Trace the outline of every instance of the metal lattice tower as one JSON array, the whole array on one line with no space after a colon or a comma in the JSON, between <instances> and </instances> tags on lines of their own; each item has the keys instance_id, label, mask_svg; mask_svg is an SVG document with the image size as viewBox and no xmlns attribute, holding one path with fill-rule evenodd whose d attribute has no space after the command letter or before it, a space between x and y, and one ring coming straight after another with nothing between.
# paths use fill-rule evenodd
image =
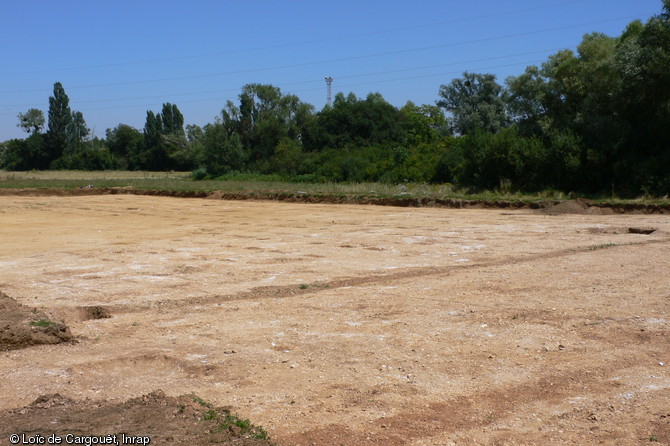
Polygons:
<instances>
[{"instance_id":1,"label":"metal lattice tower","mask_svg":"<svg viewBox=\"0 0 670 446\"><path fill-rule=\"evenodd\" d=\"M333 78L329 76L325 77L325 79L327 86L327 102L328 106L331 106L332 98L332 84Z\"/></svg>"}]
</instances>

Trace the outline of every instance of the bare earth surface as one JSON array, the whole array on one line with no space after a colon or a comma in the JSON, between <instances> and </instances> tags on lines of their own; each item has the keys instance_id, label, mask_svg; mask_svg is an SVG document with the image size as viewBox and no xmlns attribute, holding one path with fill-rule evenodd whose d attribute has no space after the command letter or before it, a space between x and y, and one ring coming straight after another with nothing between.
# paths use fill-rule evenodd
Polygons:
<instances>
[{"instance_id":1,"label":"bare earth surface","mask_svg":"<svg viewBox=\"0 0 670 446\"><path fill-rule=\"evenodd\" d=\"M37 345L0 352L0 444L9 444L8 435L28 428L46 434L65 429L60 422L89 418L100 433L121 432L143 436L148 426L99 417L111 406L131 412L144 404L170 408L173 421L161 423L166 431L182 412L191 424L198 410L180 395L196 394L264 427L276 443L288 445L603 444L670 444L670 217L662 215L543 214L529 210L470 210L303 204L133 196L105 195L73 197L0 197L0 290L20 304L65 323L77 342ZM189 444L183 439L192 434L192 444L209 444L186 424L180 438L178 431L151 444Z\"/></svg>"}]
</instances>

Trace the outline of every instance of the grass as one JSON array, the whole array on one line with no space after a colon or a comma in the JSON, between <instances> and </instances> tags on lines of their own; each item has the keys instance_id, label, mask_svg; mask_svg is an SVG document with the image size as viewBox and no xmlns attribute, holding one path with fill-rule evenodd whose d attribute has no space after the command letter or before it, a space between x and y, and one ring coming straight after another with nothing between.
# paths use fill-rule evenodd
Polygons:
<instances>
[{"instance_id":1,"label":"grass","mask_svg":"<svg viewBox=\"0 0 670 446\"><path fill-rule=\"evenodd\" d=\"M194 394L191 394L190 396L193 401L199 404L204 407L211 407L211 404L207 402L201 398Z\"/></svg>"},{"instance_id":2,"label":"grass","mask_svg":"<svg viewBox=\"0 0 670 446\"><path fill-rule=\"evenodd\" d=\"M620 246L620 244L614 243L604 243L606 244L595 245L590 247L589 250L592 251L602 249L604 249L616 246Z\"/></svg>"},{"instance_id":3,"label":"grass","mask_svg":"<svg viewBox=\"0 0 670 446\"><path fill-rule=\"evenodd\" d=\"M235 415L224 409L219 409L215 408L209 403L192 393L189 397L195 402L207 409L203 413L202 420L207 421L214 421L217 425L215 432L233 431L243 437L252 439L265 440L269 440L269 435L262 427L254 425L247 419L243 419Z\"/></svg>"},{"instance_id":4,"label":"grass","mask_svg":"<svg viewBox=\"0 0 670 446\"><path fill-rule=\"evenodd\" d=\"M214 432L232 431L246 438L262 440L268 440L269 438L268 434L262 427L254 425L247 419L243 419L227 411L219 409L208 409L203 414L203 420L213 420L218 425Z\"/></svg>"},{"instance_id":5,"label":"grass","mask_svg":"<svg viewBox=\"0 0 670 446\"><path fill-rule=\"evenodd\" d=\"M304 284L304 283L299 285L299 289L303 289L301 290L308 289L310 286L316 288L320 288L324 289L329 288L330 285L325 283L320 283Z\"/></svg>"},{"instance_id":6,"label":"grass","mask_svg":"<svg viewBox=\"0 0 670 446\"><path fill-rule=\"evenodd\" d=\"M134 171L61 171L56 170L38 171L23 171L22 172L4 171L0 177L0 182L4 181L25 180L87 180L91 179L110 180L149 179L190 178L190 172L176 172L172 171L168 172Z\"/></svg>"},{"instance_id":7,"label":"grass","mask_svg":"<svg viewBox=\"0 0 670 446\"><path fill-rule=\"evenodd\" d=\"M42 327L48 327L54 325L55 325L55 323L51 321L42 319L37 321L32 321L29 323L31 326Z\"/></svg>"},{"instance_id":8,"label":"grass","mask_svg":"<svg viewBox=\"0 0 670 446\"><path fill-rule=\"evenodd\" d=\"M428 200L461 199L479 201L519 201L527 203L550 200L564 200L576 197L571 194L566 194L560 191L548 190L535 193L524 193L502 190L472 192L467 189L460 189L450 184L410 183L406 184L366 183L295 183L280 180L277 176L247 175L226 176L221 179L194 181L190 172L105 171L40 171L14 172L0 171L0 188L76 189L91 186L98 188L127 188L142 190L190 192L207 192L220 191L224 193L251 194L265 195L269 198L299 196L340 198L345 199L415 199ZM670 204L670 197L655 198L643 196L638 198L626 200L615 197L592 197L599 203L621 204L626 203Z\"/></svg>"}]
</instances>

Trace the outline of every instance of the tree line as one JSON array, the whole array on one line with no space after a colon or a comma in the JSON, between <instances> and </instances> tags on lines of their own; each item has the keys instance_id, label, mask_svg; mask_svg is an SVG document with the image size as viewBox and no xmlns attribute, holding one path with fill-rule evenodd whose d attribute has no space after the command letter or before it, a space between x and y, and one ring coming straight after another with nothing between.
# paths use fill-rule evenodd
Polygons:
<instances>
[{"instance_id":1,"label":"tree line","mask_svg":"<svg viewBox=\"0 0 670 446\"><path fill-rule=\"evenodd\" d=\"M417 105L411 102L399 108L388 103L379 93L370 93L364 98L338 93L331 104L318 111L292 94L286 94L273 85L251 84L243 86L236 102L228 101L214 121L203 126L186 125L177 105L165 103L160 112L147 111L145 126L141 131L123 123L106 131L106 138L92 138L82 113L70 110L69 99L59 82L49 100L48 121L41 110L31 109L18 115L19 124L30 136L0 143L0 167L8 170L65 169L193 170L195 178L211 178L233 173L273 174L292 181L359 181L452 183L466 188L535 191L549 189L587 193L611 193L627 196L646 194L662 196L670 193L670 0L663 0L663 10L645 23L633 20L617 38L594 32L584 36L576 51L560 50L539 66L528 66L522 74L507 78L501 85L493 74L464 72L462 76L440 86L435 104Z\"/></svg>"}]
</instances>

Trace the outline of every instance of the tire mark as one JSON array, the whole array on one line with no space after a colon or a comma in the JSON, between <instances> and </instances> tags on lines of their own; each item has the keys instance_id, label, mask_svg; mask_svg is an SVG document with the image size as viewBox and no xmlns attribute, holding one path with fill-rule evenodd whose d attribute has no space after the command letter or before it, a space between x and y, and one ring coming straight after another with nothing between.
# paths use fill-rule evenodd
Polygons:
<instances>
[{"instance_id":1,"label":"tire mark","mask_svg":"<svg viewBox=\"0 0 670 446\"><path fill-rule=\"evenodd\" d=\"M307 294L314 294L322 291L352 287L439 275L445 275L485 268L514 265L587 253L604 249L612 249L630 246L641 246L670 243L670 238L659 239L612 245L604 245L570 248L554 251L469 264L428 267L414 267L399 271L358 276L338 278L328 281L318 282L308 286L300 286L305 284L298 284L271 286L260 286L235 294L213 295L174 300L137 306L113 305L109 307L115 312L135 312L155 308L165 309L181 307L185 304L196 305L236 301L267 299L276 299L294 297Z\"/></svg>"}]
</instances>

